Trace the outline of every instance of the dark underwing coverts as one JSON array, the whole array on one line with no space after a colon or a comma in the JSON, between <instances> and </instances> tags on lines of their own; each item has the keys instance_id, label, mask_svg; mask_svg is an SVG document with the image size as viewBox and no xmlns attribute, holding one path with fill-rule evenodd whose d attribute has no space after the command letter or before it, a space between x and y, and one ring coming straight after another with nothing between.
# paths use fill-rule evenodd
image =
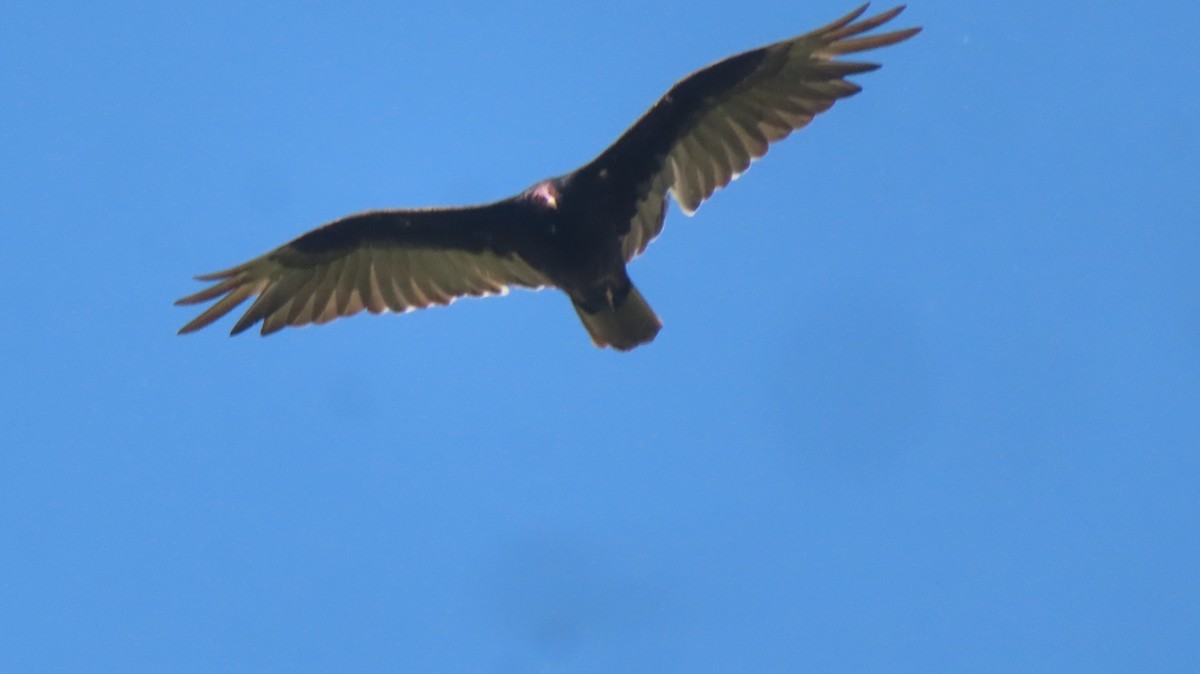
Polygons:
<instances>
[{"instance_id":1,"label":"dark underwing coverts","mask_svg":"<svg viewBox=\"0 0 1200 674\"><path fill-rule=\"evenodd\" d=\"M254 301L232 328L235 335L260 323L263 336L289 326L324 323L363 311L400 313L450 302L459 297L504 294L511 287L557 287L567 293L595 345L626 350L654 339L662 324L630 280L625 267L660 233L670 195L688 215L767 152L770 145L809 123L814 116L861 89L845 78L873 70L879 65L839 58L893 44L914 36L920 28L871 33L903 11L903 6L864 19L866 4L837 21L809 33L724 59L681 80L601 155L573 172L543 181L508 199L471 207L372 211L351 215L314 230L262 256L226 270L197 278L213 284L176 304L214 303L179 331L187 334L209 325L252 297Z\"/></svg>"}]
</instances>

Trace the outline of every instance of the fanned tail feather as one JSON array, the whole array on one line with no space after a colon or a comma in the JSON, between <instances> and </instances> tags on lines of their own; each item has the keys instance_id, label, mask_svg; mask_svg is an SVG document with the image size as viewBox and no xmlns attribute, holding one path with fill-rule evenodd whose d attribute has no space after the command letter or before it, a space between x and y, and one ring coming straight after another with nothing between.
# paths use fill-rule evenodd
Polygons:
<instances>
[{"instance_id":1,"label":"fanned tail feather","mask_svg":"<svg viewBox=\"0 0 1200 674\"><path fill-rule=\"evenodd\" d=\"M661 329L662 323L636 288L631 286L628 294L619 306L607 307L590 314L577 302L573 303L577 313L595 345L599 347L612 347L621 351L627 351L653 340Z\"/></svg>"}]
</instances>

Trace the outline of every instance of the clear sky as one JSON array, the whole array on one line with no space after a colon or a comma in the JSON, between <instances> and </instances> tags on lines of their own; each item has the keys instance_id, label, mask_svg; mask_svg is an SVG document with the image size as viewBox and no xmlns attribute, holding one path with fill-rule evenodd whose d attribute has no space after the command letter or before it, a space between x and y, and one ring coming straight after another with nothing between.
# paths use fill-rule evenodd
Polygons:
<instances>
[{"instance_id":1,"label":"clear sky","mask_svg":"<svg viewBox=\"0 0 1200 674\"><path fill-rule=\"evenodd\" d=\"M190 276L240 263L332 218L367 208L475 203L501 198L593 158L679 77L720 57L812 29L852 9L853 0L609 2L7 3L0 5L0 218L4 241L0 477L0 671L379 672L1197 671L1200 667L1200 82L1200 10L1185 3L915 1L895 25L924 25L917 39L873 54L885 67L858 80L866 89L782 144L689 219L672 206L663 235L629 271L666 326L653 344L628 354L595 350L562 294L525 292L402 316L362 317L276 335L227 338L232 319L185 339L174 332L195 313L170 303L200 287Z\"/></svg>"}]
</instances>

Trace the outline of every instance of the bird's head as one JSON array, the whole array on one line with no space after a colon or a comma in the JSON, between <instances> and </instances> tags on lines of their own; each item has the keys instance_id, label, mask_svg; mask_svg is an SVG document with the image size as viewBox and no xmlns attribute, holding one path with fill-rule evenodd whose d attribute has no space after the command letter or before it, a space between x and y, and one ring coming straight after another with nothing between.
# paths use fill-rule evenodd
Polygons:
<instances>
[{"instance_id":1,"label":"bird's head","mask_svg":"<svg viewBox=\"0 0 1200 674\"><path fill-rule=\"evenodd\" d=\"M525 194L526 199L538 206L545 209L554 210L558 209L558 203L560 196L558 188L553 181L543 181L528 189Z\"/></svg>"}]
</instances>

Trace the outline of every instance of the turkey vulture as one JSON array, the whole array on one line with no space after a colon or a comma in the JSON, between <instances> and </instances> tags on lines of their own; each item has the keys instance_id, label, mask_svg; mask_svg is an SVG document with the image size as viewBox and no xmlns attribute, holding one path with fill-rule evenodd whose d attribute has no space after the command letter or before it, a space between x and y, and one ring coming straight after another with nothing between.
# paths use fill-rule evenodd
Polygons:
<instances>
[{"instance_id":1,"label":"turkey vulture","mask_svg":"<svg viewBox=\"0 0 1200 674\"><path fill-rule=\"evenodd\" d=\"M679 81L619 139L588 164L566 175L541 181L517 195L494 203L466 207L370 211L345 217L307 233L269 253L224 271L197 277L214 285L176 302L185 305L218 300L178 332L189 333L209 325L252 296L258 297L231 330L235 335L262 321L261 334L360 313L402 312L449 303L457 297L504 294L509 286L561 288L568 295L594 344L624 351L654 340L662 324L627 275L626 266L661 232L669 193L688 215L780 140L861 87L844 78L878 69L878 64L838 60L839 56L895 44L919 33L919 28L865 35L899 15L903 5L863 20L866 4L833 23L806 34L724 59Z\"/></svg>"}]
</instances>

